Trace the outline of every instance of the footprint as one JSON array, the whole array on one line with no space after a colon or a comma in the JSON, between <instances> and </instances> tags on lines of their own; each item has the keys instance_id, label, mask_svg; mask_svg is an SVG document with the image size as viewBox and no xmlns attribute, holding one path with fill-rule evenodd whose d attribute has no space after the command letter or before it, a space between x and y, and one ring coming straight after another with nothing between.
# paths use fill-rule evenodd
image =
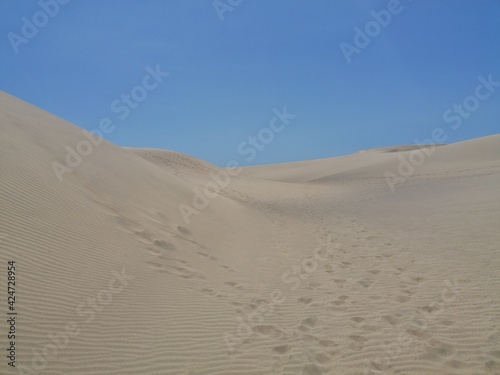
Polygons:
<instances>
[{"instance_id":1,"label":"footprint","mask_svg":"<svg viewBox=\"0 0 500 375\"><path fill-rule=\"evenodd\" d=\"M275 346L272 350L277 353L281 355L286 354L289 350L290 349L289 345L285 345L287 344L283 345Z\"/></svg>"},{"instance_id":2,"label":"footprint","mask_svg":"<svg viewBox=\"0 0 500 375\"><path fill-rule=\"evenodd\" d=\"M331 358L331 355L329 355L322 353L315 353L314 356L313 356L316 361L321 364L326 364L324 363L330 362Z\"/></svg>"},{"instance_id":3,"label":"footprint","mask_svg":"<svg viewBox=\"0 0 500 375\"><path fill-rule=\"evenodd\" d=\"M378 270L369 270L367 271L373 274L378 274L382 271Z\"/></svg>"},{"instance_id":4,"label":"footprint","mask_svg":"<svg viewBox=\"0 0 500 375\"><path fill-rule=\"evenodd\" d=\"M447 319L443 319L438 322L438 323L445 326L451 326L455 324L456 323L452 320ZM500 351L499 352L500 354Z\"/></svg>"},{"instance_id":5,"label":"footprint","mask_svg":"<svg viewBox=\"0 0 500 375\"><path fill-rule=\"evenodd\" d=\"M229 282L224 282L224 284L229 286L234 287L238 289L243 289L243 287L236 282L232 281L227 281Z\"/></svg>"},{"instance_id":6,"label":"footprint","mask_svg":"<svg viewBox=\"0 0 500 375\"><path fill-rule=\"evenodd\" d=\"M440 309L440 308L436 306L428 305L429 306L425 306L422 308L420 309L426 312L431 314L435 311Z\"/></svg>"},{"instance_id":7,"label":"footprint","mask_svg":"<svg viewBox=\"0 0 500 375\"><path fill-rule=\"evenodd\" d=\"M498 358L496 359L500 359L500 350L494 350L496 351L491 351L489 354L493 357Z\"/></svg>"},{"instance_id":8,"label":"footprint","mask_svg":"<svg viewBox=\"0 0 500 375\"><path fill-rule=\"evenodd\" d=\"M320 340L319 343L321 346L329 348L330 348L338 345L335 342L335 341L328 339L322 339L324 340Z\"/></svg>"},{"instance_id":9,"label":"footprint","mask_svg":"<svg viewBox=\"0 0 500 375\"><path fill-rule=\"evenodd\" d=\"M362 336L358 335L350 335L349 338L350 339L358 343L363 343L368 340L368 339Z\"/></svg>"},{"instance_id":10,"label":"footprint","mask_svg":"<svg viewBox=\"0 0 500 375\"><path fill-rule=\"evenodd\" d=\"M428 340L432 337L426 333L416 329L410 328L409 327L406 331L410 334L420 339L424 340Z\"/></svg>"},{"instance_id":11,"label":"footprint","mask_svg":"<svg viewBox=\"0 0 500 375\"><path fill-rule=\"evenodd\" d=\"M176 247L172 244L166 241L160 240L155 240L154 243L155 246L162 248L166 250L176 250Z\"/></svg>"},{"instance_id":12,"label":"footprint","mask_svg":"<svg viewBox=\"0 0 500 375\"><path fill-rule=\"evenodd\" d=\"M205 295L206 294L213 296L217 294L217 292L213 290L208 288L203 288L205 289L201 289L201 293L202 291Z\"/></svg>"},{"instance_id":13,"label":"footprint","mask_svg":"<svg viewBox=\"0 0 500 375\"><path fill-rule=\"evenodd\" d=\"M181 277L187 279L195 278L206 279L203 275L194 269L184 264L186 262L182 260L170 259L167 260L172 264L165 264L154 262L146 262L149 268L150 268L161 273L170 274Z\"/></svg>"},{"instance_id":14,"label":"footprint","mask_svg":"<svg viewBox=\"0 0 500 375\"><path fill-rule=\"evenodd\" d=\"M317 318L315 317L309 317L301 321L301 327L307 328L311 328L314 327L317 321Z\"/></svg>"},{"instance_id":15,"label":"footprint","mask_svg":"<svg viewBox=\"0 0 500 375\"><path fill-rule=\"evenodd\" d=\"M323 370L322 372L321 368L314 364L310 363L310 364L304 366L302 372L303 375L321 375L323 374Z\"/></svg>"},{"instance_id":16,"label":"footprint","mask_svg":"<svg viewBox=\"0 0 500 375\"><path fill-rule=\"evenodd\" d=\"M496 375L500 374L500 362L492 360L490 360L485 363L485 368L487 372L487 374Z\"/></svg>"},{"instance_id":17,"label":"footprint","mask_svg":"<svg viewBox=\"0 0 500 375\"><path fill-rule=\"evenodd\" d=\"M191 233L187 228L180 226L177 227L177 228L180 233L181 231L181 233L186 235L190 235Z\"/></svg>"},{"instance_id":18,"label":"footprint","mask_svg":"<svg viewBox=\"0 0 500 375\"><path fill-rule=\"evenodd\" d=\"M196 273L194 273L188 270L178 267L165 266L164 268L160 270L161 273L165 273L170 274L181 277L186 279L190 279L196 277Z\"/></svg>"},{"instance_id":19,"label":"footprint","mask_svg":"<svg viewBox=\"0 0 500 375\"><path fill-rule=\"evenodd\" d=\"M394 272L393 270L393 274L395 275L399 275L405 270L402 268L396 268Z\"/></svg>"},{"instance_id":20,"label":"footprint","mask_svg":"<svg viewBox=\"0 0 500 375\"><path fill-rule=\"evenodd\" d=\"M454 359L447 362L447 364L448 366L453 368L456 369L462 369L468 366L465 364L467 363Z\"/></svg>"},{"instance_id":21,"label":"footprint","mask_svg":"<svg viewBox=\"0 0 500 375\"><path fill-rule=\"evenodd\" d=\"M356 323L360 323L365 321L365 319L361 317L352 317L350 320Z\"/></svg>"},{"instance_id":22,"label":"footprint","mask_svg":"<svg viewBox=\"0 0 500 375\"><path fill-rule=\"evenodd\" d=\"M165 269L164 265L159 263L153 262L147 262L145 263L149 266L148 267L156 271L161 271L165 270Z\"/></svg>"},{"instance_id":23,"label":"footprint","mask_svg":"<svg viewBox=\"0 0 500 375\"><path fill-rule=\"evenodd\" d=\"M308 286L307 285L307 289L309 289L313 290L318 288L322 286L322 284L317 282L310 282Z\"/></svg>"},{"instance_id":24,"label":"footprint","mask_svg":"<svg viewBox=\"0 0 500 375\"><path fill-rule=\"evenodd\" d=\"M385 363L380 363L382 362L378 357L377 360L378 361L380 362L372 361L370 361L370 366L378 372L381 372L387 370L388 367L387 366Z\"/></svg>"},{"instance_id":25,"label":"footprint","mask_svg":"<svg viewBox=\"0 0 500 375\"><path fill-rule=\"evenodd\" d=\"M400 303L404 303L410 300L410 296L406 295L400 295L396 297L395 300Z\"/></svg>"},{"instance_id":26,"label":"footprint","mask_svg":"<svg viewBox=\"0 0 500 375\"><path fill-rule=\"evenodd\" d=\"M145 231L145 228L141 225L134 221L123 216L120 216L116 218L116 220L119 224L132 232L140 233Z\"/></svg>"},{"instance_id":27,"label":"footprint","mask_svg":"<svg viewBox=\"0 0 500 375\"><path fill-rule=\"evenodd\" d=\"M162 221L164 222L168 222L169 220L168 216L161 212L156 212L157 217Z\"/></svg>"},{"instance_id":28,"label":"footprint","mask_svg":"<svg viewBox=\"0 0 500 375\"><path fill-rule=\"evenodd\" d=\"M150 255L155 257L159 257L163 255L163 252L161 250L157 249L148 248L148 252Z\"/></svg>"},{"instance_id":29,"label":"footprint","mask_svg":"<svg viewBox=\"0 0 500 375\"><path fill-rule=\"evenodd\" d=\"M359 281L359 285L360 283L363 287L368 288L370 285L370 281L368 280L361 280L363 281Z\"/></svg>"},{"instance_id":30,"label":"footprint","mask_svg":"<svg viewBox=\"0 0 500 375\"><path fill-rule=\"evenodd\" d=\"M296 300L299 302L305 304L310 304L313 300L312 298L308 297L301 297Z\"/></svg>"},{"instance_id":31,"label":"footprint","mask_svg":"<svg viewBox=\"0 0 500 375\"><path fill-rule=\"evenodd\" d=\"M136 240L141 243L149 245L153 244L153 240L151 239L150 235L147 231L143 230L145 231L133 231Z\"/></svg>"},{"instance_id":32,"label":"footprint","mask_svg":"<svg viewBox=\"0 0 500 375\"><path fill-rule=\"evenodd\" d=\"M111 207L103 203L102 203L98 206L99 208L99 210L112 217L115 218L115 219L120 217L120 213L118 211Z\"/></svg>"},{"instance_id":33,"label":"footprint","mask_svg":"<svg viewBox=\"0 0 500 375\"><path fill-rule=\"evenodd\" d=\"M431 345L432 349L428 348L432 351L441 357L448 357L454 354L455 352L453 345L447 344L435 339L433 339L428 342Z\"/></svg>"},{"instance_id":34,"label":"footprint","mask_svg":"<svg viewBox=\"0 0 500 375\"><path fill-rule=\"evenodd\" d=\"M381 317L382 319L383 320L390 324L390 325L394 326L398 324L399 320L396 316L390 315L385 315Z\"/></svg>"},{"instance_id":35,"label":"footprint","mask_svg":"<svg viewBox=\"0 0 500 375\"><path fill-rule=\"evenodd\" d=\"M380 326L368 325L364 325L360 328L364 331L371 332L375 332L379 331Z\"/></svg>"},{"instance_id":36,"label":"footprint","mask_svg":"<svg viewBox=\"0 0 500 375\"><path fill-rule=\"evenodd\" d=\"M271 325L256 325L255 327L254 325L254 330L258 333L262 335L268 336L270 337L279 338L283 336L283 332L279 329Z\"/></svg>"}]
</instances>

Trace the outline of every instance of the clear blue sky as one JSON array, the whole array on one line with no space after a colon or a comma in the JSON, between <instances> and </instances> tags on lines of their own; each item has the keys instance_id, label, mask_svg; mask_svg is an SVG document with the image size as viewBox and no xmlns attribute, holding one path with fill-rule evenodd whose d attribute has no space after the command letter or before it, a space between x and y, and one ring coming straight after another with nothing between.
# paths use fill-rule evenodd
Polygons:
<instances>
[{"instance_id":1,"label":"clear blue sky","mask_svg":"<svg viewBox=\"0 0 500 375\"><path fill-rule=\"evenodd\" d=\"M374 37L366 47L351 55L352 61L348 63L339 45L344 42L354 46L355 27L362 29L374 18L369 11L387 9L392 1L348 0L218 0L222 3L235 5L220 18L211 0L73 0L64 5L45 23L38 1L0 0L0 89L29 102L89 130L96 128L103 117L112 118L117 128L105 138L122 146L161 148L179 151L222 165L234 158L244 165L274 163L337 156L369 148L414 143L415 138L428 138L436 127L443 127L449 136L447 143L498 133L500 129L500 87L454 130L443 119L443 113L474 93L481 75L500 82L500 0L401 0L397 11L379 34L372 22ZM237 151L238 145L268 125L274 115L272 109L284 107L297 117L248 163ZM158 66L170 75L121 121L110 105L137 85L141 85L147 66ZM9 32L23 37L23 16L31 23L34 17L40 25L38 33L17 45L17 54L9 37Z\"/></svg>"}]
</instances>

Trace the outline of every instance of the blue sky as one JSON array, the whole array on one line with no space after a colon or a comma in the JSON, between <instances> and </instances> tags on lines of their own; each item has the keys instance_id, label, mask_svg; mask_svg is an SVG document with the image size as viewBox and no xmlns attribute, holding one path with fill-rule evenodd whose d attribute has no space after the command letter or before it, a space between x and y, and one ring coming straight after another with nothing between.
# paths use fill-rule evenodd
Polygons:
<instances>
[{"instance_id":1,"label":"blue sky","mask_svg":"<svg viewBox=\"0 0 500 375\"><path fill-rule=\"evenodd\" d=\"M500 129L500 88L481 101L456 130L443 120L443 113L475 93L480 75L500 82L500 0L400 0L381 1L359 0L218 0L218 8L231 7L219 17L212 0L73 0L52 10L45 23L40 2L23 0L0 0L0 89L42 108L88 130L97 128L101 119L110 117L116 126L105 138L118 145L176 150L221 165L234 158L244 165L273 163L338 156L369 148L414 143L415 139L428 138L436 127L444 128L450 143L497 133ZM285 107L295 118L249 162L237 150L241 143L269 125L274 110ZM121 121L110 105L142 82L148 67L159 66L168 76ZM365 32L372 26L369 44L351 55L349 64L339 45L344 42L355 47L355 27ZM39 22L38 33L21 43L11 41L13 33L23 38L23 17L30 22ZM376 27L372 10L386 14L389 8L397 10L385 26ZM41 0L49 4L57 0Z\"/></svg>"}]
</instances>

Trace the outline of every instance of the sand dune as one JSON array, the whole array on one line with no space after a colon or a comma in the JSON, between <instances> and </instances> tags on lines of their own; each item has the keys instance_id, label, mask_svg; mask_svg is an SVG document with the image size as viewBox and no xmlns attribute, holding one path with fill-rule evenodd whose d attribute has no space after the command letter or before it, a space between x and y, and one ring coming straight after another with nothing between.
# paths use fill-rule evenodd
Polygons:
<instances>
[{"instance_id":1,"label":"sand dune","mask_svg":"<svg viewBox=\"0 0 500 375\"><path fill-rule=\"evenodd\" d=\"M230 171L173 151L122 148L84 133L80 128L4 93L0 93L0 259L2 266L0 285L5 294L0 305L2 345L7 350L7 260L16 261L16 369L9 367L5 355L0 365L0 373L49 374L246 374L500 374L500 135L437 147L417 165L401 167L402 160L414 160L419 148L401 146L360 152L344 157L248 168ZM386 173L390 172L399 179L391 190ZM68 157L69 148L84 155Z\"/></svg>"}]
</instances>

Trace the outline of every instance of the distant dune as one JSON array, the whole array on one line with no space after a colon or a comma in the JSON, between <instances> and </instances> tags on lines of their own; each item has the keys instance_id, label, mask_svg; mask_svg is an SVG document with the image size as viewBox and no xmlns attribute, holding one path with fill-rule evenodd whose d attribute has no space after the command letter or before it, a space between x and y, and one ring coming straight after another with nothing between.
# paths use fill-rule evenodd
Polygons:
<instances>
[{"instance_id":1,"label":"distant dune","mask_svg":"<svg viewBox=\"0 0 500 375\"><path fill-rule=\"evenodd\" d=\"M500 374L500 134L440 147L398 146L360 152L343 157L228 170L174 151L120 148L25 102L0 92L0 288L4 294L0 305L2 349L8 349L7 261L16 261L15 369L8 366L9 359L2 355L0 374L47 374L186 375L299 374Z\"/></svg>"}]
</instances>

